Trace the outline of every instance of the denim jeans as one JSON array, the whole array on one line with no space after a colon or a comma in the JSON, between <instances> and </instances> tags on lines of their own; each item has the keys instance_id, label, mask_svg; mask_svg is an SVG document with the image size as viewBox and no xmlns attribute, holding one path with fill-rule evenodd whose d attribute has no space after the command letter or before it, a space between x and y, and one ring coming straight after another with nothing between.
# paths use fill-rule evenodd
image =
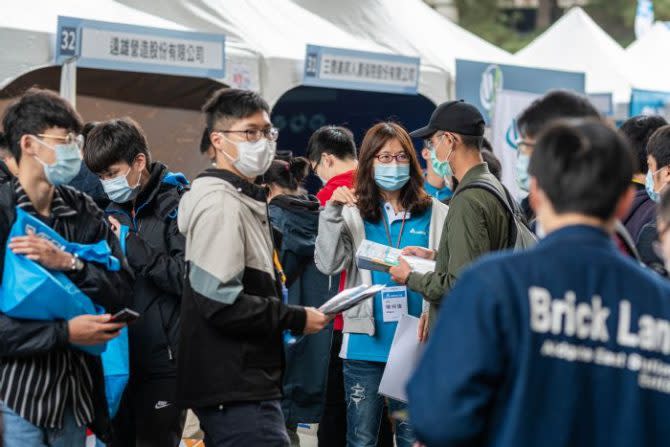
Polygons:
<instances>
[{"instance_id":1,"label":"denim jeans","mask_svg":"<svg viewBox=\"0 0 670 447\"><path fill-rule=\"evenodd\" d=\"M344 382L347 407L347 447L376 447L380 424L383 416L384 397L378 394L378 390L385 367L385 363L365 361L344 360ZM414 435L408 423L394 421L396 443L397 447L411 447L415 441ZM388 406L391 414L398 411L406 409L406 404L392 399L388 399Z\"/></svg>"},{"instance_id":2,"label":"denim jeans","mask_svg":"<svg viewBox=\"0 0 670 447\"><path fill-rule=\"evenodd\" d=\"M3 437L4 447L84 447L86 442L86 428L77 426L72 409L66 409L62 429L57 429L43 428L35 426L20 416L0 402L0 412L3 419L3 426L4 430Z\"/></svg>"}]
</instances>

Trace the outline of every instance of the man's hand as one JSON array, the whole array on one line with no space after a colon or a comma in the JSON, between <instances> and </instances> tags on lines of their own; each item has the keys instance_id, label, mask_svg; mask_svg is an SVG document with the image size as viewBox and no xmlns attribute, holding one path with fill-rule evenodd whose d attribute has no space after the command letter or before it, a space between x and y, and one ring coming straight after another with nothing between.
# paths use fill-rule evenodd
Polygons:
<instances>
[{"instance_id":1,"label":"man's hand","mask_svg":"<svg viewBox=\"0 0 670 447\"><path fill-rule=\"evenodd\" d=\"M354 206L357 202L357 198L354 190L344 186L343 186L336 189L331 197L330 201L338 205L343 205Z\"/></svg>"},{"instance_id":2,"label":"man's hand","mask_svg":"<svg viewBox=\"0 0 670 447\"><path fill-rule=\"evenodd\" d=\"M429 316L428 312L423 312L420 317L418 325L418 340L422 343L426 341L428 337L428 328L429 320L428 316Z\"/></svg>"},{"instance_id":3,"label":"man's hand","mask_svg":"<svg viewBox=\"0 0 670 447\"><path fill-rule=\"evenodd\" d=\"M108 216L108 221L109 219L111 229L118 239L120 238L121 226L120 222L115 218L112 216Z\"/></svg>"},{"instance_id":4,"label":"man's hand","mask_svg":"<svg viewBox=\"0 0 670 447\"><path fill-rule=\"evenodd\" d=\"M430 260L435 260L437 252L435 250L427 249L422 247L414 246L405 247L402 251L402 254L406 256L414 256L425 259Z\"/></svg>"},{"instance_id":5,"label":"man's hand","mask_svg":"<svg viewBox=\"0 0 670 447\"><path fill-rule=\"evenodd\" d=\"M127 325L124 323L112 323L108 321L112 318L108 313L104 315L82 315L74 318L68 321L69 342L72 344L87 346L104 343L118 336L121 329Z\"/></svg>"},{"instance_id":6,"label":"man's hand","mask_svg":"<svg viewBox=\"0 0 670 447\"><path fill-rule=\"evenodd\" d=\"M318 333L326 327L333 318L324 314L318 310L312 307L305 307L306 315L307 316L304 330L303 332L305 335Z\"/></svg>"},{"instance_id":7,"label":"man's hand","mask_svg":"<svg viewBox=\"0 0 670 447\"><path fill-rule=\"evenodd\" d=\"M73 255L62 250L49 240L39 237L34 234L30 233L26 236L16 237L11 240L9 247L14 254L27 256L27 258L40 264L44 267L50 270L61 271L66 271L71 270L73 263Z\"/></svg>"},{"instance_id":8,"label":"man's hand","mask_svg":"<svg viewBox=\"0 0 670 447\"><path fill-rule=\"evenodd\" d=\"M403 257L399 257L399 265L390 268L389 273L391 274L392 280L399 284L406 284L408 280L409 276L412 271L411 267Z\"/></svg>"}]
</instances>

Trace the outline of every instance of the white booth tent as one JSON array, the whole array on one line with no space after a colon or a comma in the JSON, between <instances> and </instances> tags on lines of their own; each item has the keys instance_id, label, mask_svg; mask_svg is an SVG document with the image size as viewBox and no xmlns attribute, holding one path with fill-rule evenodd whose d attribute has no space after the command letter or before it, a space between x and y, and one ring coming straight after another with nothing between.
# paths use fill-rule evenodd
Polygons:
<instances>
[{"instance_id":1,"label":"white booth tent","mask_svg":"<svg viewBox=\"0 0 670 447\"><path fill-rule=\"evenodd\" d=\"M305 53L307 44L375 52L390 53L389 49L368 40L354 36L288 0L274 0L270 2L254 0L166 0L159 2L149 2L145 0L118 0L127 5L201 31L220 32L238 39L249 47L259 52L262 57L261 66L261 92L271 105L275 104L283 94L302 84ZM422 64L418 92L437 104L447 98L447 75L443 71ZM417 52L393 52L408 56L419 56Z\"/></svg>"},{"instance_id":2,"label":"white booth tent","mask_svg":"<svg viewBox=\"0 0 670 447\"><path fill-rule=\"evenodd\" d=\"M625 63L625 54L623 48L592 20L584 10L575 6L548 29L515 55L516 62L524 65L569 71L584 72L586 76L586 93L613 93L614 104L625 104L629 102L633 76L632 71Z\"/></svg>"},{"instance_id":3,"label":"white booth tent","mask_svg":"<svg viewBox=\"0 0 670 447\"><path fill-rule=\"evenodd\" d=\"M371 40L395 52L403 54L419 54L424 64L440 68L449 74L452 85L455 78L455 59L465 59L496 63L512 63L513 59L511 54L466 30L444 17L428 6L421 0L343 0L333 1L311 0L292 0L296 3L358 37Z\"/></svg>"},{"instance_id":4,"label":"white booth tent","mask_svg":"<svg viewBox=\"0 0 670 447\"><path fill-rule=\"evenodd\" d=\"M111 22L176 30L189 30L183 25L136 10L112 0L99 0L88 2L73 0L24 0L5 4L0 19L0 59L0 90L6 97L18 92L28 83L48 84L52 88L54 73L59 70L55 65L55 32L59 15ZM177 107L200 87L208 86L208 91L220 84L233 86L242 81L251 88L258 88L260 80L259 71L259 56L231 38L226 40L226 78L208 81L189 78L192 82L185 86L182 77L144 74L139 76L99 70L79 71L83 82L78 82L82 93L122 99L140 103L152 103L154 99L159 104ZM19 78L34 71L49 67L53 69L29 79L8 91L3 91ZM126 81L115 86L110 80L118 80L126 76ZM195 109L199 107L194 103L190 108ZM201 106L201 99L196 100Z\"/></svg>"},{"instance_id":5,"label":"white booth tent","mask_svg":"<svg viewBox=\"0 0 670 447\"><path fill-rule=\"evenodd\" d=\"M666 53L670 48L670 30L664 22L657 22L646 34L628 46L625 51L626 61L627 65L637 69L635 87L645 90L661 91L670 92L670 59L667 58Z\"/></svg>"}]
</instances>

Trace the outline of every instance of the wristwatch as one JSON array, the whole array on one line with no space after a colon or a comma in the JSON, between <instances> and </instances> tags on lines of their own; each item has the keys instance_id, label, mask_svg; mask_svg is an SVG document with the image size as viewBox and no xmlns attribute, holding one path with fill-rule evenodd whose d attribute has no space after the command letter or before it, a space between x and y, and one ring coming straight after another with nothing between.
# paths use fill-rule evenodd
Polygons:
<instances>
[{"instance_id":1,"label":"wristwatch","mask_svg":"<svg viewBox=\"0 0 670 447\"><path fill-rule=\"evenodd\" d=\"M72 257L70 270L73 271L79 271L83 270L84 266L84 263L75 253Z\"/></svg>"}]
</instances>

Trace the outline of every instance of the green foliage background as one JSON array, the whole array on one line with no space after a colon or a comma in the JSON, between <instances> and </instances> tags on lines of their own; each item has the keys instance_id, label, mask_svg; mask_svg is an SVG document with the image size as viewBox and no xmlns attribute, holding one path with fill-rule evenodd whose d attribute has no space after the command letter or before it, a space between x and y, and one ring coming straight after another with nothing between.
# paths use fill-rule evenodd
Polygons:
<instances>
[{"instance_id":1,"label":"green foliage background","mask_svg":"<svg viewBox=\"0 0 670 447\"><path fill-rule=\"evenodd\" d=\"M531 33L519 33L514 28L515 17L507 18L498 8L498 0L455 0L459 11L459 24L483 38L511 52L515 52L522 48L545 30L539 29ZM591 0L585 9L597 23L624 47L635 40L634 31L634 22L637 4L636 0ZM670 0L654 0L655 20L670 21Z\"/></svg>"}]
</instances>

